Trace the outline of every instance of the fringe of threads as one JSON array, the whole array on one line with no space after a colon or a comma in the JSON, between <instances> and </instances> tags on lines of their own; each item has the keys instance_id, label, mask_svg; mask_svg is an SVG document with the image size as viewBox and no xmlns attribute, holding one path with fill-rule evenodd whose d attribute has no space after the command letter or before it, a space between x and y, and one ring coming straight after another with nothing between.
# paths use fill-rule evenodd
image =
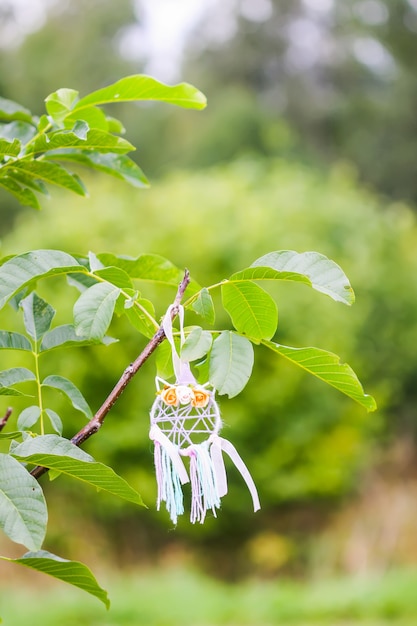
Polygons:
<instances>
[{"instance_id":1,"label":"fringe of threads","mask_svg":"<svg viewBox=\"0 0 417 626\"><path fill-rule=\"evenodd\" d=\"M183 497L180 478L167 451L159 442L155 441L154 452L154 456L157 485L157 511L160 507L161 501L165 501L167 510L173 523L176 524L178 516L184 514Z\"/></svg>"},{"instance_id":2,"label":"fringe of threads","mask_svg":"<svg viewBox=\"0 0 417 626\"><path fill-rule=\"evenodd\" d=\"M213 464L206 445L202 444L192 446L188 452L190 459L191 497L191 510L190 519L192 523L198 522L203 523L206 516L207 510L211 509L216 518L216 508L220 508L220 499L217 487L215 473Z\"/></svg>"},{"instance_id":3,"label":"fringe of threads","mask_svg":"<svg viewBox=\"0 0 417 626\"><path fill-rule=\"evenodd\" d=\"M159 442L156 437L163 437L156 427L156 435L152 432L154 441L154 456L157 485L157 509L160 509L161 502L165 502L167 510L173 523L177 523L178 516L184 514L182 484L191 481L191 504L190 521L203 523L209 509L216 518L216 509L220 507L220 500L227 492L227 480L222 452L226 452L245 481L251 495L255 512L260 509L259 497L253 480L246 466L233 445L229 441L214 435L206 442L190 446L185 450L180 450L166 438L166 447L163 440ZM190 457L189 478L180 455Z\"/></svg>"}]
</instances>

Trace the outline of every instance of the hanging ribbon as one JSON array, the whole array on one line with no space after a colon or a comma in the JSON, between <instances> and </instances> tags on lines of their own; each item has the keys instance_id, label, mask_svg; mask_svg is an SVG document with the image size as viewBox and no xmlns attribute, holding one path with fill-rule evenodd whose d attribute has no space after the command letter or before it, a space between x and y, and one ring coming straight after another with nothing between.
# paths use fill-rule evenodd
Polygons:
<instances>
[{"instance_id":1,"label":"hanging ribbon","mask_svg":"<svg viewBox=\"0 0 417 626\"><path fill-rule=\"evenodd\" d=\"M157 442L165 449L173 464L182 484L189 483L189 478L185 466L178 452L178 448L174 445L156 424L152 424L150 430L149 437L152 441Z\"/></svg>"},{"instance_id":2,"label":"hanging ribbon","mask_svg":"<svg viewBox=\"0 0 417 626\"><path fill-rule=\"evenodd\" d=\"M213 435L209 438L212 443L211 452L219 494L220 498L227 493L227 482L224 462L221 451L226 452L242 476L250 492L252 499L255 512L261 508L259 499L256 487L248 469L234 446L227 440L217 435Z\"/></svg>"},{"instance_id":3,"label":"hanging ribbon","mask_svg":"<svg viewBox=\"0 0 417 626\"><path fill-rule=\"evenodd\" d=\"M187 362L181 360L177 352L174 340L173 334L171 312L175 305L170 305L163 319L162 326L167 339L171 346L173 366L177 384L196 384L196 381ZM178 310L178 316L180 324L180 345L181 349L185 340L184 329L184 309L182 305L179 305Z\"/></svg>"}]
</instances>

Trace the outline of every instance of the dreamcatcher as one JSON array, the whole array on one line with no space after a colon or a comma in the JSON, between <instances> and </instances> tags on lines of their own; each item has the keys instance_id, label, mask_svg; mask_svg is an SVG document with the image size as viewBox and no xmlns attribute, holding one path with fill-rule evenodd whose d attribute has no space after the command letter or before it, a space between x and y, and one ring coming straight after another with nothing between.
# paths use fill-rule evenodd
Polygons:
<instances>
[{"instance_id":1,"label":"dreamcatcher","mask_svg":"<svg viewBox=\"0 0 417 626\"><path fill-rule=\"evenodd\" d=\"M157 510L164 501L172 521L176 525L178 516L184 513L182 485L191 482L191 507L190 518L192 523L198 522L203 523L208 509L216 516L216 511L220 506L220 500L227 492L227 480L223 457L223 452L227 453L243 477L251 494L255 512L260 508L259 500L256 488L250 473L233 445L219 435L221 420L219 408L215 398L215 389L208 383L199 386L192 373L189 364L179 357L174 342L171 317L172 305L168 310L163 321L163 329L172 349L172 358L176 380L173 385L156 376L157 396L150 411L150 438L154 443L154 457L158 491ZM179 311L181 347L184 341L183 323L184 311L181 305ZM188 472L184 462L187 458Z\"/></svg>"}]
</instances>

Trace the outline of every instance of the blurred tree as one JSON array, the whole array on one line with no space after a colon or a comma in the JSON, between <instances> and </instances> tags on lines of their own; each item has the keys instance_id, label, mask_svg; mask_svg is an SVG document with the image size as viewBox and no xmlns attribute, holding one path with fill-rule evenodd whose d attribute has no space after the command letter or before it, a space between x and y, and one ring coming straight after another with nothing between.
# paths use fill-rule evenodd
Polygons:
<instances>
[{"instance_id":1,"label":"blurred tree","mask_svg":"<svg viewBox=\"0 0 417 626\"><path fill-rule=\"evenodd\" d=\"M256 100L258 115L262 120L285 118L301 139L308 156L325 163L337 157L346 157L355 163L363 179L394 198L407 198L417 202L417 164L414 156L417 148L415 110L417 83L414 68L417 51L417 3L413 0L299 0L295 1L269 0L228 0L211 7L190 42L186 73L209 93L212 106L216 104L216 97L224 101L230 91L232 100L237 87L250 93ZM233 126L225 131L233 145L236 130Z\"/></svg>"},{"instance_id":2,"label":"blurred tree","mask_svg":"<svg viewBox=\"0 0 417 626\"><path fill-rule=\"evenodd\" d=\"M123 28L135 20L132 0L115 3L110 0L93 0L86 6L82 0L65 0L67 1L45 4L44 22L42 26L25 37L20 45L3 46L0 50L0 95L20 102L37 114L43 113L42 104L45 96L60 87L70 87L78 90L83 94L110 83L129 73L134 73L139 68L120 56L118 49L119 39ZM3 30L11 29L16 18L13 12L14 3L9 4L9 23L3 23Z\"/></svg>"}]
</instances>

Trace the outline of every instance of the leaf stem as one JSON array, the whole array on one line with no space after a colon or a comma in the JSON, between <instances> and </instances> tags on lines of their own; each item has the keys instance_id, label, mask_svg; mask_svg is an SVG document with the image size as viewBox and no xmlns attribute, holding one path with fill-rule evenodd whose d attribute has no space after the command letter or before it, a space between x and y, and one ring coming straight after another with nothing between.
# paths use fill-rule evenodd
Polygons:
<instances>
[{"instance_id":1,"label":"leaf stem","mask_svg":"<svg viewBox=\"0 0 417 626\"><path fill-rule=\"evenodd\" d=\"M88 424L72 437L71 441L74 445L79 446L98 431L102 425L106 416L123 392L126 387L132 379L159 345L165 340L166 336L162 324L161 324L156 332L134 362L127 367L114 387L94 416L88 423ZM189 270L185 270L184 276L178 287L171 311L171 318L172 320L177 316L182 298L190 280ZM31 471L31 475L38 478L48 471L46 467L38 466Z\"/></svg>"},{"instance_id":2,"label":"leaf stem","mask_svg":"<svg viewBox=\"0 0 417 626\"><path fill-rule=\"evenodd\" d=\"M184 301L184 308L188 308L198 297L202 290L201 290L191 296L190 297L185 303ZM222 279L224 280L204 288L208 291L210 291L221 286L226 283L230 282L229 279Z\"/></svg>"},{"instance_id":3,"label":"leaf stem","mask_svg":"<svg viewBox=\"0 0 417 626\"><path fill-rule=\"evenodd\" d=\"M43 412L42 391L42 387L40 379L39 358L38 346L38 342L36 342L35 345L36 352L33 352L34 357L35 361L35 371L37 390L38 399L38 403L40 410L40 427L41 435L44 435L44 421Z\"/></svg>"}]
</instances>

